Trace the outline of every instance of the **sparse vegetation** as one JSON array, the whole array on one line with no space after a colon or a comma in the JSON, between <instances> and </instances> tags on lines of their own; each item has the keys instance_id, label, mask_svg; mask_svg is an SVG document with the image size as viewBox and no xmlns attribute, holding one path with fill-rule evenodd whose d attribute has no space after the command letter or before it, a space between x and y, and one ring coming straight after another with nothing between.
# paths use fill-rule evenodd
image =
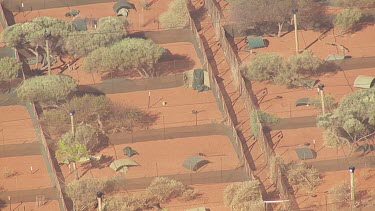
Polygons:
<instances>
[{"instance_id":1,"label":"sparse vegetation","mask_svg":"<svg viewBox=\"0 0 375 211\"><path fill-rule=\"evenodd\" d=\"M301 162L292 162L284 166L284 168L283 173L287 175L286 176L290 185L295 185L298 187L303 189L309 193L314 193L314 192L316 188L321 182L322 181L317 170L315 168L307 166L305 163Z\"/></svg>"},{"instance_id":2,"label":"sparse vegetation","mask_svg":"<svg viewBox=\"0 0 375 211\"><path fill-rule=\"evenodd\" d=\"M172 198L178 197L182 195L186 188L181 182L164 177L158 177L156 178L155 178L147 189L148 192L152 194L162 202L168 201Z\"/></svg>"},{"instance_id":3,"label":"sparse vegetation","mask_svg":"<svg viewBox=\"0 0 375 211\"><path fill-rule=\"evenodd\" d=\"M18 175L18 172L13 169L12 169L5 167L3 170L3 174L4 178L10 178L14 176Z\"/></svg>"},{"instance_id":4,"label":"sparse vegetation","mask_svg":"<svg viewBox=\"0 0 375 211\"><path fill-rule=\"evenodd\" d=\"M345 8L358 7L371 7L375 6L375 0L354 0L356 1L350 0L336 0L334 1L338 6L347 7Z\"/></svg>"},{"instance_id":5,"label":"sparse vegetation","mask_svg":"<svg viewBox=\"0 0 375 211\"><path fill-rule=\"evenodd\" d=\"M188 24L189 18L188 20L189 12L185 0L174 0L169 4L168 9L166 12L161 14L159 18L160 23L162 28L171 29L183 28L187 26Z\"/></svg>"},{"instance_id":6,"label":"sparse vegetation","mask_svg":"<svg viewBox=\"0 0 375 211\"><path fill-rule=\"evenodd\" d=\"M346 205L348 205L350 201L350 188L348 184L344 183L341 183L334 186L328 191L329 195L329 199L330 203L334 204L336 209L338 209L343 206Z\"/></svg>"},{"instance_id":7,"label":"sparse vegetation","mask_svg":"<svg viewBox=\"0 0 375 211\"><path fill-rule=\"evenodd\" d=\"M230 207L234 210L255 210L253 211L260 210L264 210L264 206L261 194L259 187L259 181L257 180L253 180L251 181L241 182L230 184L232 185L227 186L224 192L224 201L225 205Z\"/></svg>"},{"instance_id":8,"label":"sparse vegetation","mask_svg":"<svg viewBox=\"0 0 375 211\"><path fill-rule=\"evenodd\" d=\"M199 190L191 188L187 188L182 194L182 197L184 201L189 201L193 200L197 198L201 195L199 192Z\"/></svg>"},{"instance_id":9,"label":"sparse vegetation","mask_svg":"<svg viewBox=\"0 0 375 211\"><path fill-rule=\"evenodd\" d=\"M325 109L329 112L333 111L336 108L337 104L335 101L333 96L325 94L324 97ZM319 96L320 97L309 98L309 105L316 107L317 109L321 109L322 108L321 103L321 97Z\"/></svg>"}]
</instances>

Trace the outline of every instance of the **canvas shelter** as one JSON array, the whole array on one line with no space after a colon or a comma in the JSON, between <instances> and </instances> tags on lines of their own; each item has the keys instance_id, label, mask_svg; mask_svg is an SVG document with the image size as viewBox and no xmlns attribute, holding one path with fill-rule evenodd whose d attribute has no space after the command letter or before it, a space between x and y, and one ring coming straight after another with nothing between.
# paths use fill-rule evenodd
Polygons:
<instances>
[{"instance_id":1,"label":"canvas shelter","mask_svg":"<svg viewBox=\"0 0 375 211\"><path fill-rule=\"evenodd\" d=\"M197 170L208 163L208 161L198 156L190 156L186 158L183 164L183 167L190 170L195 171Z\"/></svg>"},{"instance_id":2,"label":"canvas shelter","mask_svg":"<svg viewBox=\"0 0 375 211\"><path fill-rule=\"evenodd\" d=\"M258 48L261 48L266 46L264 41L262 37L259 36L257 37L246 38L246 41L248 45L245 48L245 50L250 50Z\"/></svg>"},{"instance_id":3,"label":"canvas shelter","mask_svg":"<svg viewBox=\"0 0 375 211\"><path fill-rule=\"evenodd\" d=\"M138 154L138 152L134 150L130 147L125 147L123 150L124 154L128 157L130 157L134 155Z\"/></svg>"},{"instance_id":4,"label":"canvas shelter","mask_svg":"<svg viewBox=\"0 0 375 211\"><path fill-rule=\"evenodd\" d=\"M354 87L360 88L364 88L367 89L373 87L374 87L375 83L375 77L371 76L368 76L361 75L357 76L357 77L354 82Z\"/></svg>"},{"instance_id":5,"label":"canvas shelter","mask_svg":"<svg viewBox=\"0 0 375 211\"><path fill-rule=\"evenodd\" d=\"M325 60L328 61L343 60L345 59L345 55L339 54L329 54L326 58Z\"/></svg>"},{"instance_id":6,"label":"canvas shelter","mask_svg":"<svg viewBox=\"0 0 375 211\"><path fill-rule=\"evenodd\" d=\"M87 31L87 24L85 20L80 18L78 19L76 19L72 21L72 24L74 28L78 31Z\"/></svg>"},{"instance_id":7,"label":"canvas shelter","mask_svg":"<svg viewBox=\"0 0 375 211\"><path fill-rule=\"evenodd\" d=\"M136 166L140 165L136 162L130 159L119 159L114 161L110 164L110 168L117 172L122 172L126 171L128 167L135 166Z\"/></svg>"},{"instance_id":8,"label":"canvas shelter","mask_svg":"<svg viewBox=\"0 0 375 211\"><path fill-rule=\"evenodd\" d=\"M117 16L123 16L127 17L128 13L129 8L130 9L132 9L136 10L136 9L135 5L125 0L120 0L113 6L113 10L117 13Z\"/></svg>"},{"instance_id":9,"label":"canvas shelter","mask_svg":"<svg viewBox=\"0 0 375 211\"><path fill-rule=\"evenodd\" d=\"M309 98L301 98L297 100L295 104L296 108L298 106L308 106L309 104Z\"/></svg>"},{"instance_id":10,"label":"canvas shelter","mask_svg":"<svg viewBox=\"0 0 375 211\"><path fill-rule=\"evenodd\" d=\"M297 154L298 158L302 160L311 159L315 158L315 154L316 154L314 151L309 148L298 148L294 150Z\"/></svg>"},{"instance_id":11,"label":"canvas shelter","mask_svg":"<svg viewBox=\"0 0 375 211\"><path fill-rule=\"evenodd\" d=\"M183 78L185 86L186 87L192 87L193 89L199 91L197 92L205 91L209 90L210 86L209 77L207 72L202 69L196 69L192 70L186 71L183 73Z\"/></svg>"}]
</instances>

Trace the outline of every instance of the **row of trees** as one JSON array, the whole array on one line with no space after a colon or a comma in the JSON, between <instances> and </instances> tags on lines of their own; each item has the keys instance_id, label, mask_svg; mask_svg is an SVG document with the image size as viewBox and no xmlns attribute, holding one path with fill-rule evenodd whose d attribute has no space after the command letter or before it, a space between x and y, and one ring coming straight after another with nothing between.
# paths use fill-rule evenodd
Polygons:
<instances>
[{"instance_id":1,"label":"row of trees","mask_svg":"<svg viewBox=\"0 0 375 211\"><path fill-rule=\"evenodd\" d=\"M296 81L303 76L317 74L323 71L323 61L313 55L312 51L305 51L301 53L296 55L292 55L287 61L281 56L277 54L273 53L263 54L257 54L255 58L243 71L244 77L250 80L261 81L271 81L276 84L291 86Z\"/></svg>"}]
</instances>

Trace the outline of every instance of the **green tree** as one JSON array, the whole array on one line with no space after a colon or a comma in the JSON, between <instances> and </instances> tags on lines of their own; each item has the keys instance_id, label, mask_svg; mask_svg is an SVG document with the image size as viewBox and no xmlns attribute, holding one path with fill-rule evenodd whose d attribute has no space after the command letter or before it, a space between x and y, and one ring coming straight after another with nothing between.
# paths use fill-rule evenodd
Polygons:
<instances>
[{"instance_id":1,"label":"green tree","mask_svg":"<svg viewBox=\"0 0 375 211\"><path fill-rule=\"evenodd\" d=\"M260 184L258 180L234 183L226 187L224 191L224 201L225 205L230 207L234 210L239 210L237 211L246 210L264 210L264 207L259 185Z\"/></svg>"},{"instance_id":2,"label":"green tree","mask_svg":"<svg viewBox=\"0 0 375 211\"><path fill-rule=\"evenodd\" d=\"M179 28L183 28L187 26L189 23L189 12L187 6L187 4L185 0L174 0L169 4L168 9L168 10L160 15L159 20L162 28L171 29Z\"/></svg>"},{"instance_id":3,"label":"green tree","mask_svg":"<svg viewBox=\"0 0 375 211\"><path fill-rule=\"evenodd\" d=\"M155 64L157 63L163 52L163 49L156 44L150 40L147 40L135 38L128 38L114 44L108 48L100 48L94 51L88 55L85 59L83 66L84 69L89 72L96 72L101 71L105 72L122 71L137 71L141 77L153 77L157 75L157 72L155 68Z\"/></svg>"},{"instance_id":4,"label":"green tree","mask_svg":"<svg viewBox=\"0 0 375 211\"><path fill-rule=\"evenodd\" d=\"M33 77L24 81L22 85L17 89L17 96L21 99L25 101L37 101L46 103L51 102L55 103L62 100L66 100L69 94L76 89L77 85L75 80L68 76L62 75L48 75L46 76L39 76Z\"/></svg>"},{"instance_id":5,"label":"green tree","mask_svg":"<svg viewBox=\"0 0 375 211\"><path fill-rule=\"evenodd\" d=\"M361 90L347 95L340 101L337 108L333 110L333 112L318 117L318 126L325 129L325 136L323 136L325 142L328 143L334 142L331 144L327 144L336 147L341 145L336 143L355 143L359 141L364 140L374 134L375 128L375 107L371 106L375 101L375 88L370 88L372 89Z\"/></svg>"},{"instance_id":6,"label":"green tree","mask_svg":"<svg viewBox=\"0 0 375 211\"><path fill-rule=\"evenodd\" d=\"M308 74L317 73L318 69L323 65L323 61L317 57L310 51L306 50L308 51L303 51L302 53L290 56L288 60L289 60L289 67L295 72L303 74Z\"/></svg>"},{"instance_id":7,"label":"green tree","mask_svg":"<svg viewBox=\"0 0 375 211\"><path fill-rule=\"evenodd\" d=\"M66 38L64 47L67 53L75 58L78 58L86 55L98 48L108 46L126 37L128 33L126 28L131 24L126 20L125 20L120 17L103 17L98 20L97 26L95 30L86 31L72 32Z\"/></svg>"},{"instance_id":8,"label":"green tree","mask_svg":"<svg viewBox=\"0 0 375 211\"><path fill-rule=\"evenodd\" d=\"M8 57L4 57L0 59L0 81L6 81L15 79L18 75L18 73L21 67L21 62L19 62L16 58Z\"/></svg>"},{"instance_id":9,"label":"green tree","mask_svg":"<svg viewBox=\"0 0 375 211\"><path fill-rule=\"evenodd\" d=\"M363 13L359 9L355 8L350 8L352 9L346 9L339 13L335 16L334 23L335 27L339 28L340 29L342 34L344 34L353 29L353 28L356 24L360 22L361 18L363 17Z\"/></svg>"},{"instance_id":10,"label":"green tree","mask_svg":"<svg viewBox=\"0 0 375 211\"><path fill-rule=\"evenodd\" d=\"M299 162L292 162L288 164L283 166L284 167L283 172L286 176L290 185L296 185L301 188L305 189L308 193L313 193L316 189L316 188L321 182L322 181L317 170L318 169L316 169L312 167L308 167L305 163Z\"/></svg>"},{"instance_id":11,"label":"green tree","mask_svg":"<svg viewBox=\"0 0 375 211\"><path fill-rule=\"evenodd\" d=\"M82 144L83 145L91 152L93 152L93 149L99 145L100 143L97 132L94 128L88 125L79 125L79 126L75 128L75 132L73 137L72 132L65 133L61 138L61 140L70 145L78 144Z\"/></svg>"},{"instance_id":12,"label":"green tree","mask_svg":"<svg viewBox=\"0 0 375 211\"><path fill-rule=\"evenodd\" d=\"M81 144L76 144L66 143L65 141L61 140L57 143L58 147L58 148L56 152L56 157L60 162L64 162L73 163L73 168L75 173L75 177L78 181L79 177L79 176L77 167L76 162L80 160L82 158L86 158L89 156L89 152L85 145Z\"/></svg>"},{"instance_id":13,"label":"green tree","mask_svg":"<svg viewBox=\"0 0 375 211\"><path fill-rule=\"evenodd\" d=\"M9 27L5 28L2 34L2 38L5 43L8 47L12 47L20 49L25 48L33 52L36 56L36 61L38 61L38 57L41 52L46 52L46 33L50 33L49 42L49 47L51 52L60 53L62 52L62 47L64 43L64 39L70 32L74 30L71 23L67 21L60 19L49 17L37 17L28 22L15 24ZM47 66L41 68L46 70Z\"/></svg>"}]
</instances>

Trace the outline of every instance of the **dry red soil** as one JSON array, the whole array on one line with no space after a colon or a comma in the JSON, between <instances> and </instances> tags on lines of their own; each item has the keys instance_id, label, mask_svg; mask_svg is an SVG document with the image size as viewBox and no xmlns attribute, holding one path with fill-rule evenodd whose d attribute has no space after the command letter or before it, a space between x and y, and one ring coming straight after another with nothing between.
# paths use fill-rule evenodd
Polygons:
<instances>
[{"instance_id":1,"label":"dry red soil","mask_svg":"<svg viewBox=\"0 0 375 211\"><path fill-rule=\"evenodd\" d=\"M163 128L163 115L164 117L164 123L165 127L173 127L195 125L195 116L192 112L192 109L198 111L197 118L198 125L203 124L218 123L222 120L222 116L218 108L214 97L211 91L202 92L198 93L197 91L190 88L180 87L175 88L152 90L150 92L151 98L150 103L150 107L148 110L148 99L149 91L142 91L126 93L112 94L107 95L113 102L125 105L133 105L142 108L155 114L159 114L159 118L155 124L150 128ZM167 104L165 106L161 105L164 100Z\"/></svg>"}]
</instances>

